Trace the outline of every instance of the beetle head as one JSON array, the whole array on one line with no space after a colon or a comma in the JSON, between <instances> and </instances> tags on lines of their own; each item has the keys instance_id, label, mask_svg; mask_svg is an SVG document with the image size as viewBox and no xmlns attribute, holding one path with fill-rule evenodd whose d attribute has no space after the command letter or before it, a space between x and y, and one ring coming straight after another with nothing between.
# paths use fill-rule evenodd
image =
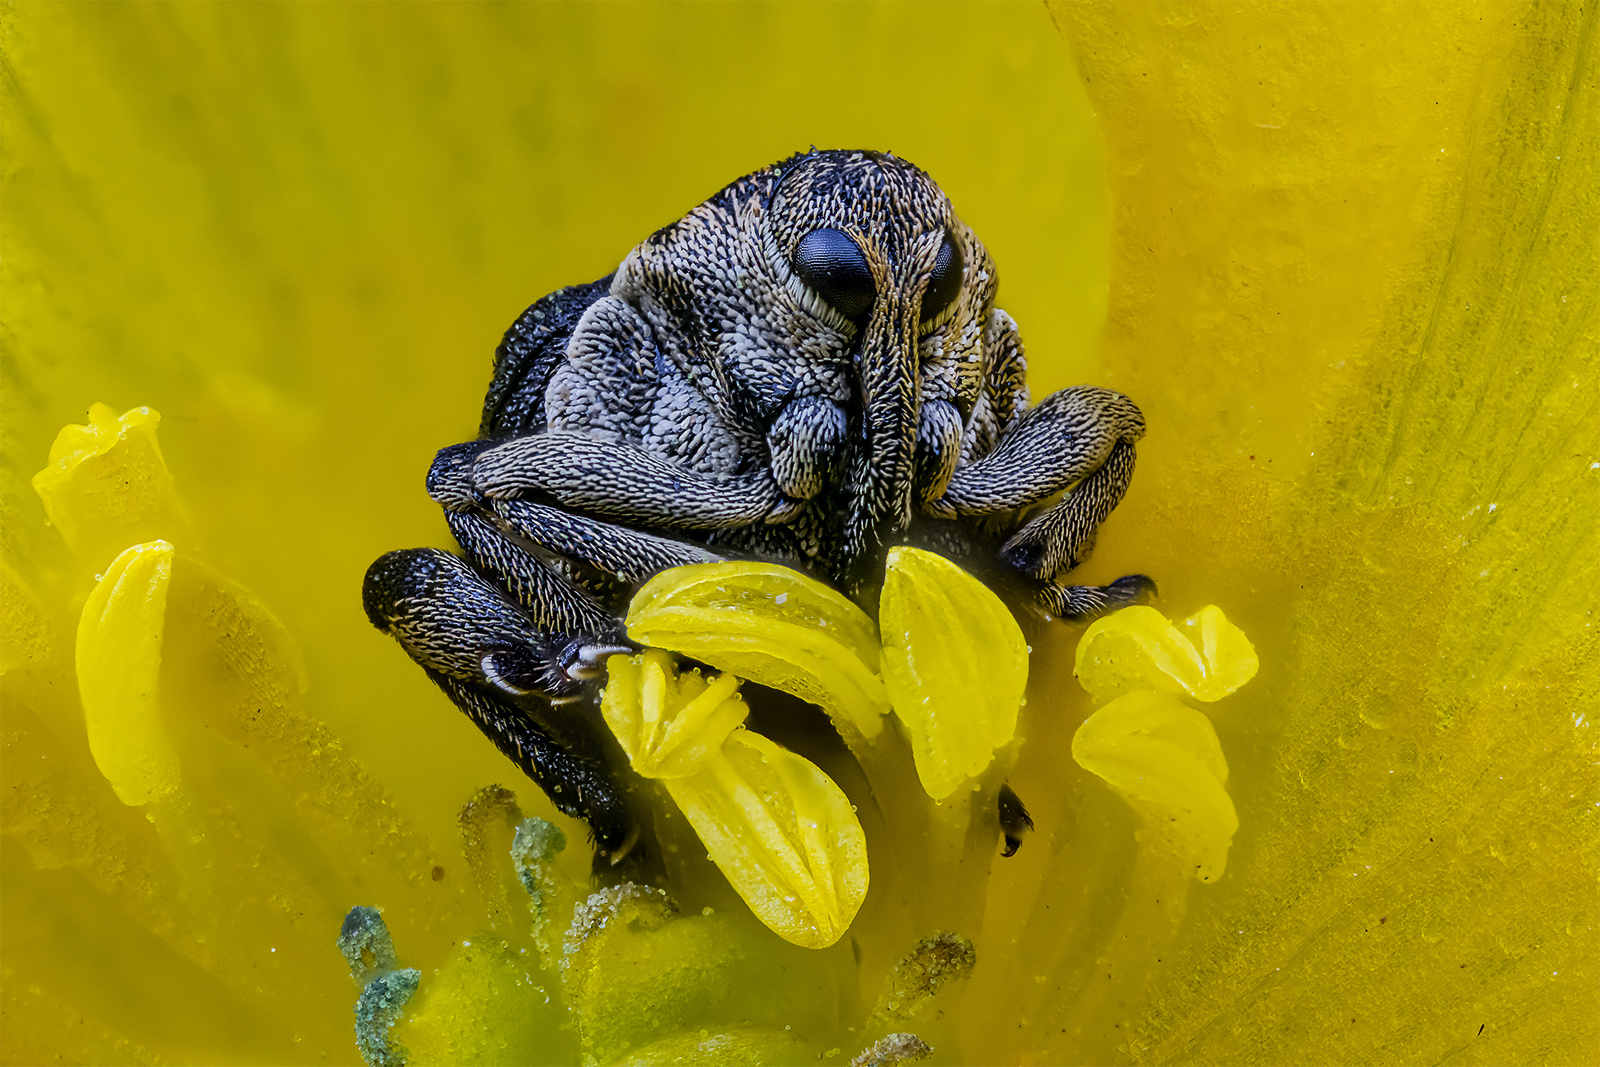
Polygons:
<instances>
[{"instance_id":1,"label":"beetle head","mask_svg":"<svg viewBox=\"0 0 1600 1067\"><path fill-rule=\"evenodd\" d=\"M675 363L712 404L747 456L771 451L768 433L787 411L820 420L787 439L803 438L828 476L815 498L821 505L823 556L834 581L866 601L881 575L884 552L910 524L914 506L943 494L981 386L984 326L993 307L995 269L981 243L954 215L947 197L926 173L894 156L877 152L813 150L742 178L639 246L620 269L612 292L634 303L651 323L660 356Z\"/></svg>"},{"instance_id":2,"label":"beetle head","mask_svg":"<svg viewBox=\"0 0 1600 1067\"><path fill-rule=\"evenodd\" d=\"M769 201L766 224L790 294L810 313L847 334L859 428L845 456L836 539L835 578L856 594L876 585L886 548L909 526L915 505L943 493L958 454L960 437L982 383L981 323L993 301L993 268L980 242L954 215L947 197L924 171L891 155L869 152L812 152L789 161Z\"/></svg>"}]
</instances>

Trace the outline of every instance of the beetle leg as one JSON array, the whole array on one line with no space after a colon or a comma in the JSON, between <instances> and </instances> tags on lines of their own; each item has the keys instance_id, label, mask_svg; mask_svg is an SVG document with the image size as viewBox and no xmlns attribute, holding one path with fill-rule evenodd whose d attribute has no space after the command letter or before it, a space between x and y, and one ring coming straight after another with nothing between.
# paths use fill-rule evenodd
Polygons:
<instances>
[{"instance_id":1,"label":"beetle leg","mask_svg":"<svg viewBox=\"0 0 1600 1067\"><path fill-rule=\"evenodd\" d=\"M459 557L432 548L388 553L372 564L364 580L363 597L368 616L377 628L395 637L416 661L429 670L459 680L490 686L514 696L538 692L557 699L577 695L581 685L560 670L551 636L539 630L526 615Z\"/></svg>"},{"instance_id":2,"label":"beetle leg","mask_svg":"<svg viewBox=\"0 0 1600 1067\"><path fill-rule=\"evenodd\" d=\"M615 627L615 619L591 597L562 578L525 549L506 538L494 522L475 511L446 511L447 522L463 550L480 570L495 578L529 614L535 625L548 632L571 634L591 633L602 634Z\"/></svg>"},{"instance_id":3,"label":"beetle leg","mask_svg":"<svg viewBox=\"0 0 1600 1067\"><path fill-rule=\"evenodd\" d=\"M1149 601L1157 595L1157 585L1146 575L1134 574L1121 577L1106 587L1046 585L1036 593L1038 603L1049 615L1068 620L1083 618L1116 608Z\"/></svg>"},{"instance_id":4,"label":"beetle leg","mask_svg":"<svg viewBox=\"0 0 1600 1067\"><path fill-rule=\"evenodd\" d=\"M458 540L480 566L502 578L516 593L517 568L540 567L539 557L576 562L626 586L638 585L659 571L675 566L716 561L721 558L700 546L615 525L515 494L491 499L481 494L475 480L481 456L502 451L491 442L478 441L449 447L440 451L428 475L428 493L443 506ZM604 628L615 629L615 620L588 597L547 567L543 568L542 586L557 583L561 591L546 595L528 581L532 594L524 603L540 619L539 611L550 611L553 617L540 623L559 630L574 613L582 617L576 628L594 630L596 620L604 616Z\"/></svg>"},{"instance_id":5,"label":"beetle leg","mask_svg":"<svg viewBox=\"0 0 1600 1067\"><path fill-rule=\"evenodd\" d=\"M530 538L485 506L471 484L473 458L489 446L487 442L472 442L442 449L430 469L426 484L430 494L445 510L446 518L459 544L477 570L497 582L525 609L534 624L560 646L564 640L563 664L574 668L573 678L591 676L597 656L620 649L625 638L614 614L571 579L580 577L561 554L574 555L564 543L553 543L550 537ZM601 564L620 554L604 535L584 540L579 547ZM602 574L600 584L609 593L611 582Z\"/></svg>"},{"instance_id":6,"label":"beetle leg","mask_svg":"<svg viewBox=\"0 0 1600 1067\"><path fill-rule=\"evenodd\" d=\"M718 530L759 524L783 497L769 470L747 475L720 475L690 471L626 443L611 443L578 431L552 431L516 439L477 453L471 476L477 494L493 501L543 498L562 507L601 519L652 528L697 531Z\"/></svg>"},{"instance_id":7,"label":"beetle leg","mask_svg":"<svg viewBox=\"0 0 1600 1067\"><path fill-rule=\"evenodd\" d=\"M489 739L536 783L561 813L586 822L600 851L614 864L620 862L639 840L638 823L627 802L625 793L613 781L608 761L598 752L572 746L565 737L559 743L529 717L505 701L452 678L429 672L430 676Z\"/></svg>"},{"instance_id":8,"label":"beetle leg","mask_svg":"<svg viewBox=\"0 0 1600 1067\"><path fill-rule=\"evenodd\" d=\"M1119 443L1128 445L1130 459L1127 469L1131 477L1131 444L1144 434L1143 416L1127 397L1107 389L1083 386L1058 391L1025 413L989 453L955 470L942 501L957 516L987 515L1030 507L1043 501L1104 466Z\"/></svg>"},{"instance_id":9,"label":"beetle leg","mask_svg":"<svg viewBox=\"0 0 1600 1067\"><path fill-rule=\"evenodd\" d=\"M617 861L638 836L622 790L616 785L604 740L590 716L561 712L558 701L578 695L580 685L562 667L549 637L520 609L458 557L432 548L387 553L368 569L362 594L367 614L377 628L395 637L406 651L491 740L543 789L560 811L588 822L600 848Z\"/></svg>"},{"instance_id":10,"label":"beetle leg","mask_svg":"<svg viewBox=\"0 0 1600 1067\"><path fill-rule=\"evenodd\" d=\"M1134 445L1124 439L1116 443L1105 462L1077 484L1055 505L1025 524L1000 549L1001 560L1017 572L1042 584L1037 593L1038 601L1050 615L1070 619L1095 614L1106 609L1147 600L1155 594L1155 584L1143 575L1129 575L1106 587L1066 586L1058 580L1086 559L1094 543L1096 531L1121 500L1132 477L1134 465Z\"/></svg>"},{"instance_id":11,"label":"beetle leg","mask_svg":"<svg viewBox=\"0 0 1600 1067\"><path fill-rule=\"evenodd\" d=\"M1037 583L1037 601L1049 614L1073 619L1148 598L1155 586L1146 576L1131 575L1105 587L1064 586L1059 579L1087 558L1096 530L1121 500L1134 474L1135 442L1144 432L1143 416L1127 397L1106 389L1079 387L1060 391L1025 413L986 455L957 470L942 501L954 515L977 517L1030 508L1067 489L1063 499L1024 525L1000 548L1001 559L1013 570Z\"/></svg>"},{"instance_id":12,"label":"beetle leg","mask_svg":"<svg viewBox=\"0 0 1600 1067\"><path fill-rule=\"evenodd\" d=\"M556 664L566 678L576 681L597 677L606 656L631 649L616 618L590 596L503 532L491 519L472 511L447 511L446 518L459 544L478 570L499 583L526 612L536 627L549 636Z\"/></svg>"},{"instance_id":13,"label":"beetle leg","mask_svg":"<svg viewBox=\"0 0 1600 1067\"><path fill-rule=\"evenodd\" d=\"M1080 564L1091 551L1097 529L1120 501L1131 479L1134 466L1134 445L1122 440L1114 446L1105 462L1080 481L1055 505L1025 524L1000 549L1001 558L1010 566L1027 577L1049 582Z\"/></svg>"},{"instance_id":14,"label":"beetle leg","mask_svg":"<svg viewBox=\"0 0 1600 1067\"><path fill-rule=\"evenodd\" d=\"M520 536L541 549L566 556L600 570L628 586L637 586L662 570L678 566L718 561L721 557L697 545L645 533L571 513L547 505L521 500L491 500L492 513L501 529L511 536Z\"/></svg>"}]
</instances>

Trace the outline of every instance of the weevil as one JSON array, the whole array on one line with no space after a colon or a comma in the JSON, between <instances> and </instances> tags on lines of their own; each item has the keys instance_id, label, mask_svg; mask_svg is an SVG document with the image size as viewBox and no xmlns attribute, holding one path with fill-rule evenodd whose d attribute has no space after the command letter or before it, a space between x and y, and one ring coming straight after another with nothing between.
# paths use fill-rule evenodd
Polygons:
<instances>
[{"instance_id":1,"label":"weevil","mask_svg":"<svg viewBox=\"0 0 1600 1067\"><path fill-rule=\"evenodd\" d=\"M1074 619L1147 597L1154 585L1138 574L1099 588L1066 583L1129 484L1144 418L1129 398L1101 387L1069 387L1030 407L1023 347L1015 321L996 305L997 273L989 253L927 173L889 153L811 150L742 177L632 250L612 275L545 295L515 320L498 348L477 440L442 449L427 475L427 490L444 511L462 555L427 548L385 554L367 571L363 601L372 623L393 636L452 700L568 814L588 821L599 853L616 861L633 846L640 828L593 701L605 657L631 648L619 620L631 591L661 569L725 558L762 558L790 565L837 586L873 613L887 547L908 542L945 554L1047 616ZM1013 852L1028 816L1009 789L998 818Z\"/></svg>"}]
</instances>

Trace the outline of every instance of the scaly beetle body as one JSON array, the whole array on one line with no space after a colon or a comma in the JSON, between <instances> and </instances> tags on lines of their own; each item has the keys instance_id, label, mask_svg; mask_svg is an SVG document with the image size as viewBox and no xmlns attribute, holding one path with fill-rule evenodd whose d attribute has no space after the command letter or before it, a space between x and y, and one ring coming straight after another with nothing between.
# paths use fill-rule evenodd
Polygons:
<instances>
[{"instance_id":1,"label":"scaly beetle body","mask_svg":"<svg viewBox=\"0 0 1600 1067\"><path fill-rule=\"evenodd\" d=\"M995 305L997 274L987 251L928 175L890 154L812 150L742 178L635 248L612 276L544 296L517 320L498 349L478 441L443 449L428 475L428 492L442 505L465 558L427 548L387 554L371 566L363 594L370 619L397 640L459 706L569 814L588 820L601 853L620 859L639 834L591 695L605 656L629 648L618 619L632 590L656 572L677 565L753 556L784 563L837 585L873 613L887 547L910 542L941 552L1056 617L1077 618L1146 596L1152 583L1135 574L1103 588L1063 583L1130 482L1143 417L1126 396L1090 386L1062 390L1029 409L1022 345L1014 321Z\"/></svg>"}]
</instances>

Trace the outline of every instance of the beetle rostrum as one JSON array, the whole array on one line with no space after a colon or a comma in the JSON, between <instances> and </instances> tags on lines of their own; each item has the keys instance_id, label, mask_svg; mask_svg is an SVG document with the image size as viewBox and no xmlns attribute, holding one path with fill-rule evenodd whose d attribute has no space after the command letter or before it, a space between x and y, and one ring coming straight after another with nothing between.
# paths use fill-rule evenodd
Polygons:
<instances>
[{"instance_id":1,"label":"beetle rostrum","mask_svg":"<svg viewBox=\"0 0 1600 1067\"><path fill-rule=\"evenodd\" d=\"M1126 396L1089 385L1061 390L1030 407L1018 326L996 305L997 275L992 258L929 176L904 160L876 151L809 151L742 177L632 250L612 275L546 295L517 318L498 347L477 441L444 448L428 473L427 491L443 509L462 555L425 548L386 554L368 570L363 601L374 625L393 636L465 713L567 813L589 822L600 854L618 860L640 839L641 815L595 705L595 680L609 654L630 648L619 620L633 589L664 568L725 558L761 558L789 565L835 585L873 612L888 547L909 543L943 554L1042 616L1074 619L1146 597L1154 585L1137 574L1100 588L1066 582L1128 486L1144 418ZM1013 838L1026 815L1018 801L1005 830Z\"/></svg>"}]
</instances>

